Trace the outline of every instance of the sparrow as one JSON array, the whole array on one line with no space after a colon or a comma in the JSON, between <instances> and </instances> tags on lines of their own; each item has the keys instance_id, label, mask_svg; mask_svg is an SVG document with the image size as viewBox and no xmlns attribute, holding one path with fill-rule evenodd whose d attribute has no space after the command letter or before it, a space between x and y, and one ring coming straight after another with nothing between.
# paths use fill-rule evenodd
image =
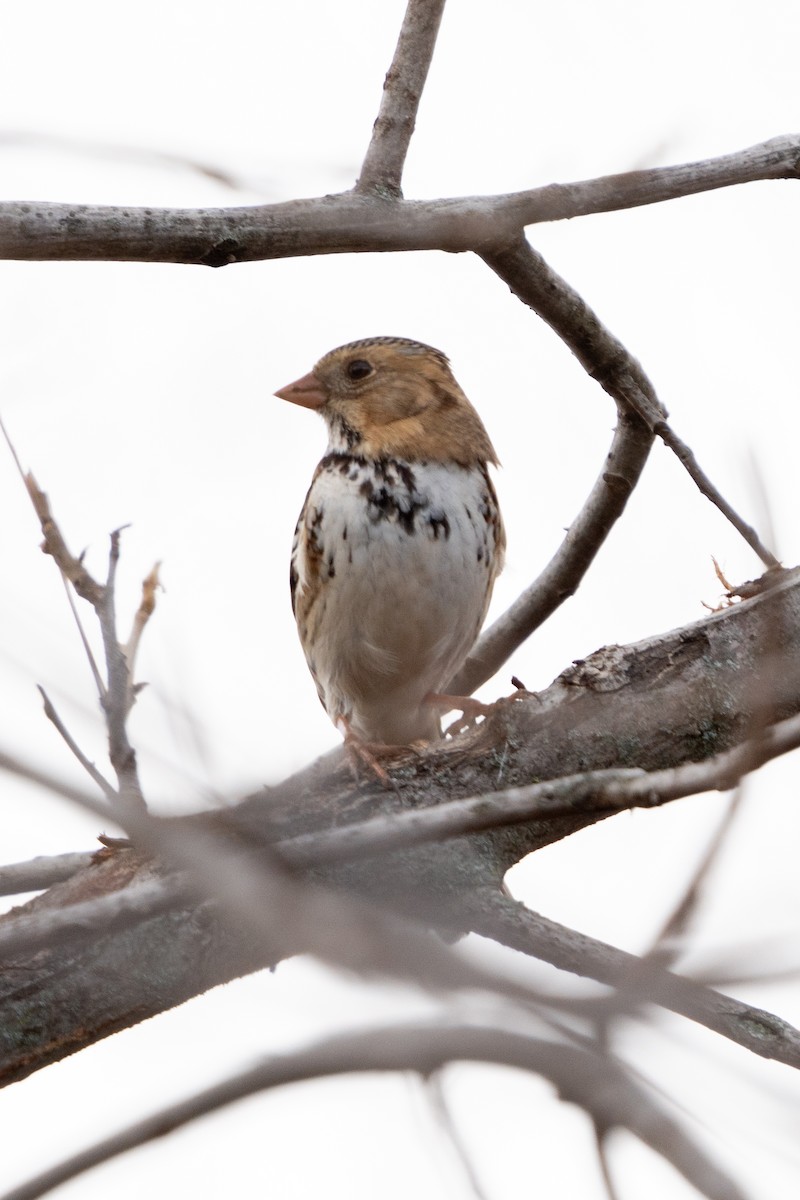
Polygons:
<instances>
[{"instance_id":1,"label":"sparrow","mask_svg":"<svg viewBox=\"0 0 800 1200\"><path fill-rule=\"evenodd\" d=\"M290 574L292 603L302 647L323 707L347 741L396 747L441 736L439 713L458 706L440 693L465 661L480 631L506 548L504 528L488 465L499 463L483 423L455 379L444 353L409 338L382 336L355 341L326 353L310 373L274 393L280 398L319 412L328 427L328 447L315 471L294 533Z\"/></svg>"}]
</instances>

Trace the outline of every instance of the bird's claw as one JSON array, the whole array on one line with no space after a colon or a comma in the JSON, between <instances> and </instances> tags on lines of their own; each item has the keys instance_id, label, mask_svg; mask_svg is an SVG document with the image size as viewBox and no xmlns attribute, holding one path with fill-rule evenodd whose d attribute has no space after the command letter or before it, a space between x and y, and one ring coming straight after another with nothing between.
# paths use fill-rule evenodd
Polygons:
<instances>
[{"instance_id":1,"label":"bird's claw","mask_svg":"<svg viewBox=\"0 0 800 1200\"><path fill-rule=\"evenodd\" d=\"M526 689L518 678L512 676L512 682L515 686L515 691L508 696L499 698L492 703L484 703L472 697L463 697L444 694L430 694L427 701L445 711L460 711L462 715L450 724L444 731L444 737L455 737L476 727L479 719L485 719L495 712L512 704L536 695Z\"/></svg>"}]
</instances>

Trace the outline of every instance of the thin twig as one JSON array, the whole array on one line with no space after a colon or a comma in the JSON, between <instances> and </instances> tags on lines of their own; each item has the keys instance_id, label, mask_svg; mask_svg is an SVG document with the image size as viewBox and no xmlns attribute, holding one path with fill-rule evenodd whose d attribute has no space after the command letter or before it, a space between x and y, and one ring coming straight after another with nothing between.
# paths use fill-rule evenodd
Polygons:
<instances>
[{"instance_id":1,"label":"thin twig","mask_svg":"<svg viewBox=\"0 0 800 1200\"><path fill-rule=\"evenodd\" d=\"M32 473L24 471L14 445L1 418L0 429L6 441L40 523L44 539L42 550L53 557L65 578L70 580L77 592L95 606L102 597L102 588L91 576L83 565L82 559L76 557L70 553L50 510L48 499L38 486Z\"/></svg>"},{"instance_id":2,"label":"thin twig","mask_svg":"<svg viewBox=\"0 0 800 1200\"><path fill-rule=\"evenodd\" d=\"M608 1152L608 1131L604 1129L596 1122L593 1122L597 1155L599 1165L604 1186L606 1190L607 1200L620 1200L619 1194L615 1186L610 1166Z\"/></svg>"},{"instance_id":3,"label":"thin twig","mask_svg":"<svg viewBox=\"0 0 800 1200\"><path fill-rule=\"evenodd\" d=\"M79 622L83 643L95 676L105 717L109 743L109 757L118 779L120 792L112 791L115 797L124 794L126 800L141 806L145 803L138 777L136 756L127 734L126 721L135 699L135 692L124 651L118 642L115 614L115 586L121 528L111 533L108 572L105 586L97 583L85 568L82 559L71 554L52 514L47 496L38 486L31 472L25 474L4 426L3 431L40 522L44 538L42 549L54 558L65 580L69 581L80 596L92 605L99 621L105 654L109 685L104 686ZM90 768L87 759L68 736L63 726L57 726L70 747L95 780L99 781ZM110 786L104 782L100 786L104 789Z\"/></svg>"},{"instance_id":4,"label":"thin twig","mask_svg":"<svg viewBox=\"0 0 800 1200\"><path fill-rule=\"evenodd\" d=\"M570 595L574 594L612 527L621 515L645 465L655 434L634 414L630 392L646 397L661 418L665 415L652 386L639 364L604 325L579 294L523 242L510 249L481 255L526 303L530 304L571 349L587 372L600 380L618 406L618 422L612 445L603 469L576 519L572 522L559 549L539 576L480 638L463 667L445 690L452 694L469 695L496 672L510 656Z\"/></svg>"},{"instance_id":5,"label":"thin twig","mask_svg":"<svg viewBox=\"0 0 800 1200\"><path fill-rule=\"evenodd\" d=\"M574 594L614 525L621 515L646 463L654 438L643 423L620 413L613 441L602 471L578 515L571 523L559 548L539 576L481 636L462 668L444 689L449 695L468 696L498 670L521 644L566 600Z\"/></svg>"},{"instance_id":6,"label":"thin twig","mask_svg":"<svg viewBox=\"0 0 800 1200\"><path fill-rule=\"evenodd\" d=\"M120 541L124 526L113 531L110 537L108 572L102 603L96 606L104 647L108 677L108 688L102 704L105 716L109 743L109 757L118 779L120 793L129 802L145 808L146 806L139 779L136 753L128 737L127 720L135 699L135 691L124 648L119 643L116 625L116 607L115 584L120 551Z\"/></svg>"},{"instance_id":7,"label":"thin twig","mask_svg":"<svg viewBox=\"0 0 800 1200\"><path fill-rule=\"evenodd\" d=\"M491 891L465 896L461 912L471 931L513 948L564 971L614 987L620 994L617 1001L621 1006L634 1003L658 1005L697 1023L763 1058L800 1069L800 1031L778 1016L663 969L651 959L644 959L560 924L529 909L502 893Z\"/></svg>"},{"instance_id":8,"label":"thin twig","mask_svg":"<svg viewBox=\"0 0 800 1200\"><path fill-rule=\"evenodd\" d=\"M730 798L725 812L718 826L682 895L656 935L649 953L654 956L664 965L672 965L681 953L681 941L686 939L688 929L697 912L708 877L719 859L741 807L744 793L740 785Z\"/></svg>"},{"instance_id":9,"label":"thin twig","mask_svg":"<svg viewBox=\"0 0 800 1200\"><path fill-rule=\"evenodd\" d=\"M135 662L141 637L147 624L155 609L156 603L156 594L161 585L159 577L160 562L156 562L151 570L142 582L142 593L140 603L135 614L131 631L128 641L122 648L129 672L130 678L133 679L135 672Z\"/></svg>"},{"instance_id":10,"label":"thin twig","mask_svg":"<svg viewBox=\"0 0 800 1200\"><path fill-rule=\"evenodd\" d=\"M465 1144L459 1133L443 1088L442 1072L437 1072L422 1077L431 1110L441 1130L447 1139L461 1166L470 1188L477 1200L490 1200L479 1179L476 1169Z\"/></svg>"},{"instance_id":11,"label":"thin twig","mask_svg":"<svg viewBox=\"0 0 800 1200\"><path fill-rule=\"evenodd\" d=\"M44 539L42 546L43 552L53 557L62 574L66 577L81 597L89 602L95 609L104 602L105 588L95 581L83 564L82 557L77 557L71 553L52 514L47 496L39 487L32 473L28 472L23 476L29 496L39 519Z\"/></svg>"},{"instance_id":12,"label":"thin twig","mask_svg":"<svg viewBox=\"0 0 800 1200\"><path fill-rule=\"evenodd\" d=\"M617 401L622 403L646 423L647 427L673 451L699 489L723 514L768 567L779 566L776 556L763 545L757 534L735 511L701 469L692 451L675 433L667 423L665 411L637 362L622 348L622 357L608 369L607 365L596 361L593 345L585 343L581 330L564 321L566 297L576 295L521 235L503 249L481 252L481 258L506 283L522 302L528 305L560 335L586 368Z\"/></svg>"},{"instance_id":13,"label":"thin twig","mask_svg":"<svg viewBox=\"0 0 800 1200\"><path fill-rule=\"evenodd\" d=\"M417 112L430 65L446 0L409 0L392 62L385 79L382 100L369 145L355 189L357 193L376 193L382 197L397 198L402 196L401 186L403 167L415 125Z\"/></svg>"},{"instance_id":14,"label":"thin twig","mask_svg":"<svg viewBox=\"0 0 800 1200\"><path fill-rule=\"evenodd\" d=\"M68 579L62 573L62 579L68 604L73 615L84 650L87 657L101 704L106 696L106 685L101 675L93 652L81 620Z\"/></svg>"},{"instance_id":15,"label":"thin twig","mask_svg":"<svg viewBox=\"0 0 800 1200\"><path fill-rule=\"evenodd\" d=\"M722 495L700 466L694 453L688 445L680 438L666 421L660 420L653 424L653 431L676 456L698 488L719 510L740 534L761 560L767 568L775 568L781 565L777 557L762 541L754 528L745 521Z\"/></svg>"},{"instance_id":16,"label":"thin twig","mask_svg":"<svg viewBox=\"0 0 800 1200\"><path fill-rule=\"evenodd\" d=\"M564 1100L580 1106L604 1128L622 1127L629 1130L673 1166L709 1200L746 1200L745 1193L722 1167L712 1162L685 1130L617 1061L610 1057L505 1030L470 1025L422 1024L379 1029L331 1037L304 1051L265 1060L259 1064L108 1137L5 1194L2 1200L32 1200L99 1164L253 1094L287 1084L355 1072L417 1071L425 1077L453 1061L482 1061L531 1071L550 1080Z\"/></svg>"},{"instance_id":17,"label":"thin twig","mask_svg":"<svg viewBox=\"0 0 800 1200\"><path fill-rule=\"evenodd\" d=\"M555 330L591 376L599 380L618 406L618 423L604 468L555 555L535 581L481 637L463 667L445 689L450 694L469 695L498 670L520 644L575 591L623 510L643 471L654 437L653 431L636 414L636 404L648 403L648 411L663 419L666 414L640 364L610 332L579 294L535 253L523 239L502 251L481 254L485 262Z\"/></svg>"},{"instance_id":18,"label":"thin twig","mask_svg":"<svg viewBox=\"0 0 800 1200\"><path fill-rule=\"evenodd\" d=\"M69 732L58 714L44 688L37 684L37 688L43 698L45 715L53 724L70 750L108 799L113 802L119 799L119 794L108 782L96 767L83 753Z\"/></svg>"}]
</instances>

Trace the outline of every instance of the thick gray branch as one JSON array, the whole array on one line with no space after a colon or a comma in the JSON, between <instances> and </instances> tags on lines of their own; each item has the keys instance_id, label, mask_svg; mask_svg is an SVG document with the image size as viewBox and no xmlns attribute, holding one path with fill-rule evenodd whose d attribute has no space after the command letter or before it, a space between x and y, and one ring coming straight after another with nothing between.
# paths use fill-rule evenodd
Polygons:
<instances>
[{"instance_id":1,"label":"thick gray branch","mask_svg":"<svg viewBox=\"0 0 800 1200\"><path fill-rule=\"evenodd\" d=\"M194 828L207 838L224 883L240 886L225 865L226 840L250 848L384 814L431 809L447 801L591 770L619 769L662 770L704 760L749 740L767 708L775 721L800 713L800 571L766 593L692 625L629 647L609 647L568 669L540 696L499 710L474 736L410 758L391 769L396 791L365 785L355 789L337 755L230 810L172 821L173 846L188 845ZM13 1079L232 977L266 964L281 932L237 938L202 905L165 913L85 944L43 948L5 964L0 977L0 1078ZM483 899L496 892L506 870L526 854L606 816L594 811L572 811L383 854L360 862L312 870L312 880L455 931L482 928ZM141 869L138 856L122 852L64 885L73 900L110 891L135 883ZM331 911L323 896L307 917L305 946L314 943ZM564 967L595 977L592 956L579 950ZM51 891L17 912L21 915L61 901ZM278 911L291 912L303 893L283 891Z\"/></svg>"},{"instance_id":2,"label":"thick gray branch","mask_svg":"<svg viewBox=\"0 0 800 1200\"><path fill-rule=\"evenodd\" d=\"M653 808L697 793L734 788L746 773L783 754L800 747L800 716L791 717L765 730L752 740L701 761L650 772L632 768L609 769L569 775L557 779L444 802L433 808L379 816L327 830L303 834L277 844L277 849L284 861L304 867L350 861L393 849L419 845L450 837L572 813L605 815L635 808Z\"/></svg>"},{"instance_id":3,"label":"thick gray branch","mask_svg":"<svg viewBox=\"0 0 800 1200\"><path fill-rule=\"evenodd\" d=\"M320 254L412 250L480 251L504 244L530 224L638 206L758 180L800 178L800 134L777 138L737 153L697 163L610 176L578 183L553 185L512 194L424 201L389 200L350 193L262 206L201 209L171 209L59 204L33 201L0 203L0 258L20 260L166 262L220 266L237 262Z\"/></svg>"}]
</instances>

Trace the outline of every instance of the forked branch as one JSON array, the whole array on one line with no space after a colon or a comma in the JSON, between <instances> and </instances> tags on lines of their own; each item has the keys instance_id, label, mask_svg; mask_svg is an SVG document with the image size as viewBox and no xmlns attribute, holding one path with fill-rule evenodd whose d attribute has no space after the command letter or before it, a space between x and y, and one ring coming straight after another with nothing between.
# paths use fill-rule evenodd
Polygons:
<instances>
[{"instance_id":1,"label":"forked branch","mask_svg":"<svg viewBox=\"0 0 800 1200\"><path fill-rule=\"evenodd\" d=\"M118 791L113 788L79 747L55 709L44 689L40 689L45 705L45 712L71 751L108 799L120 801L124 809L131 804L145 808L139 778L135 752L128 736L127 721L138 690L133 680L136 651L144 628L155 606L155 594L158 583L158 568L157 564L144 581L142 596L127 646L120 645L117 633L115 589L121 530L111 533L107 579L103 585L94 579L83 562L83 557L71 553L53 515L47 495L41 489L32 473L23 471L18 455L2 422L0 427L9 447L39 521L43 536L42 551L53 558L67 586L68 596L70 587L93 607L99 625L105 654L106 680L102 679L71 597L70 602L98 690L107 729L110 761L118 780Z\"/></svg>"}]
</instances>

